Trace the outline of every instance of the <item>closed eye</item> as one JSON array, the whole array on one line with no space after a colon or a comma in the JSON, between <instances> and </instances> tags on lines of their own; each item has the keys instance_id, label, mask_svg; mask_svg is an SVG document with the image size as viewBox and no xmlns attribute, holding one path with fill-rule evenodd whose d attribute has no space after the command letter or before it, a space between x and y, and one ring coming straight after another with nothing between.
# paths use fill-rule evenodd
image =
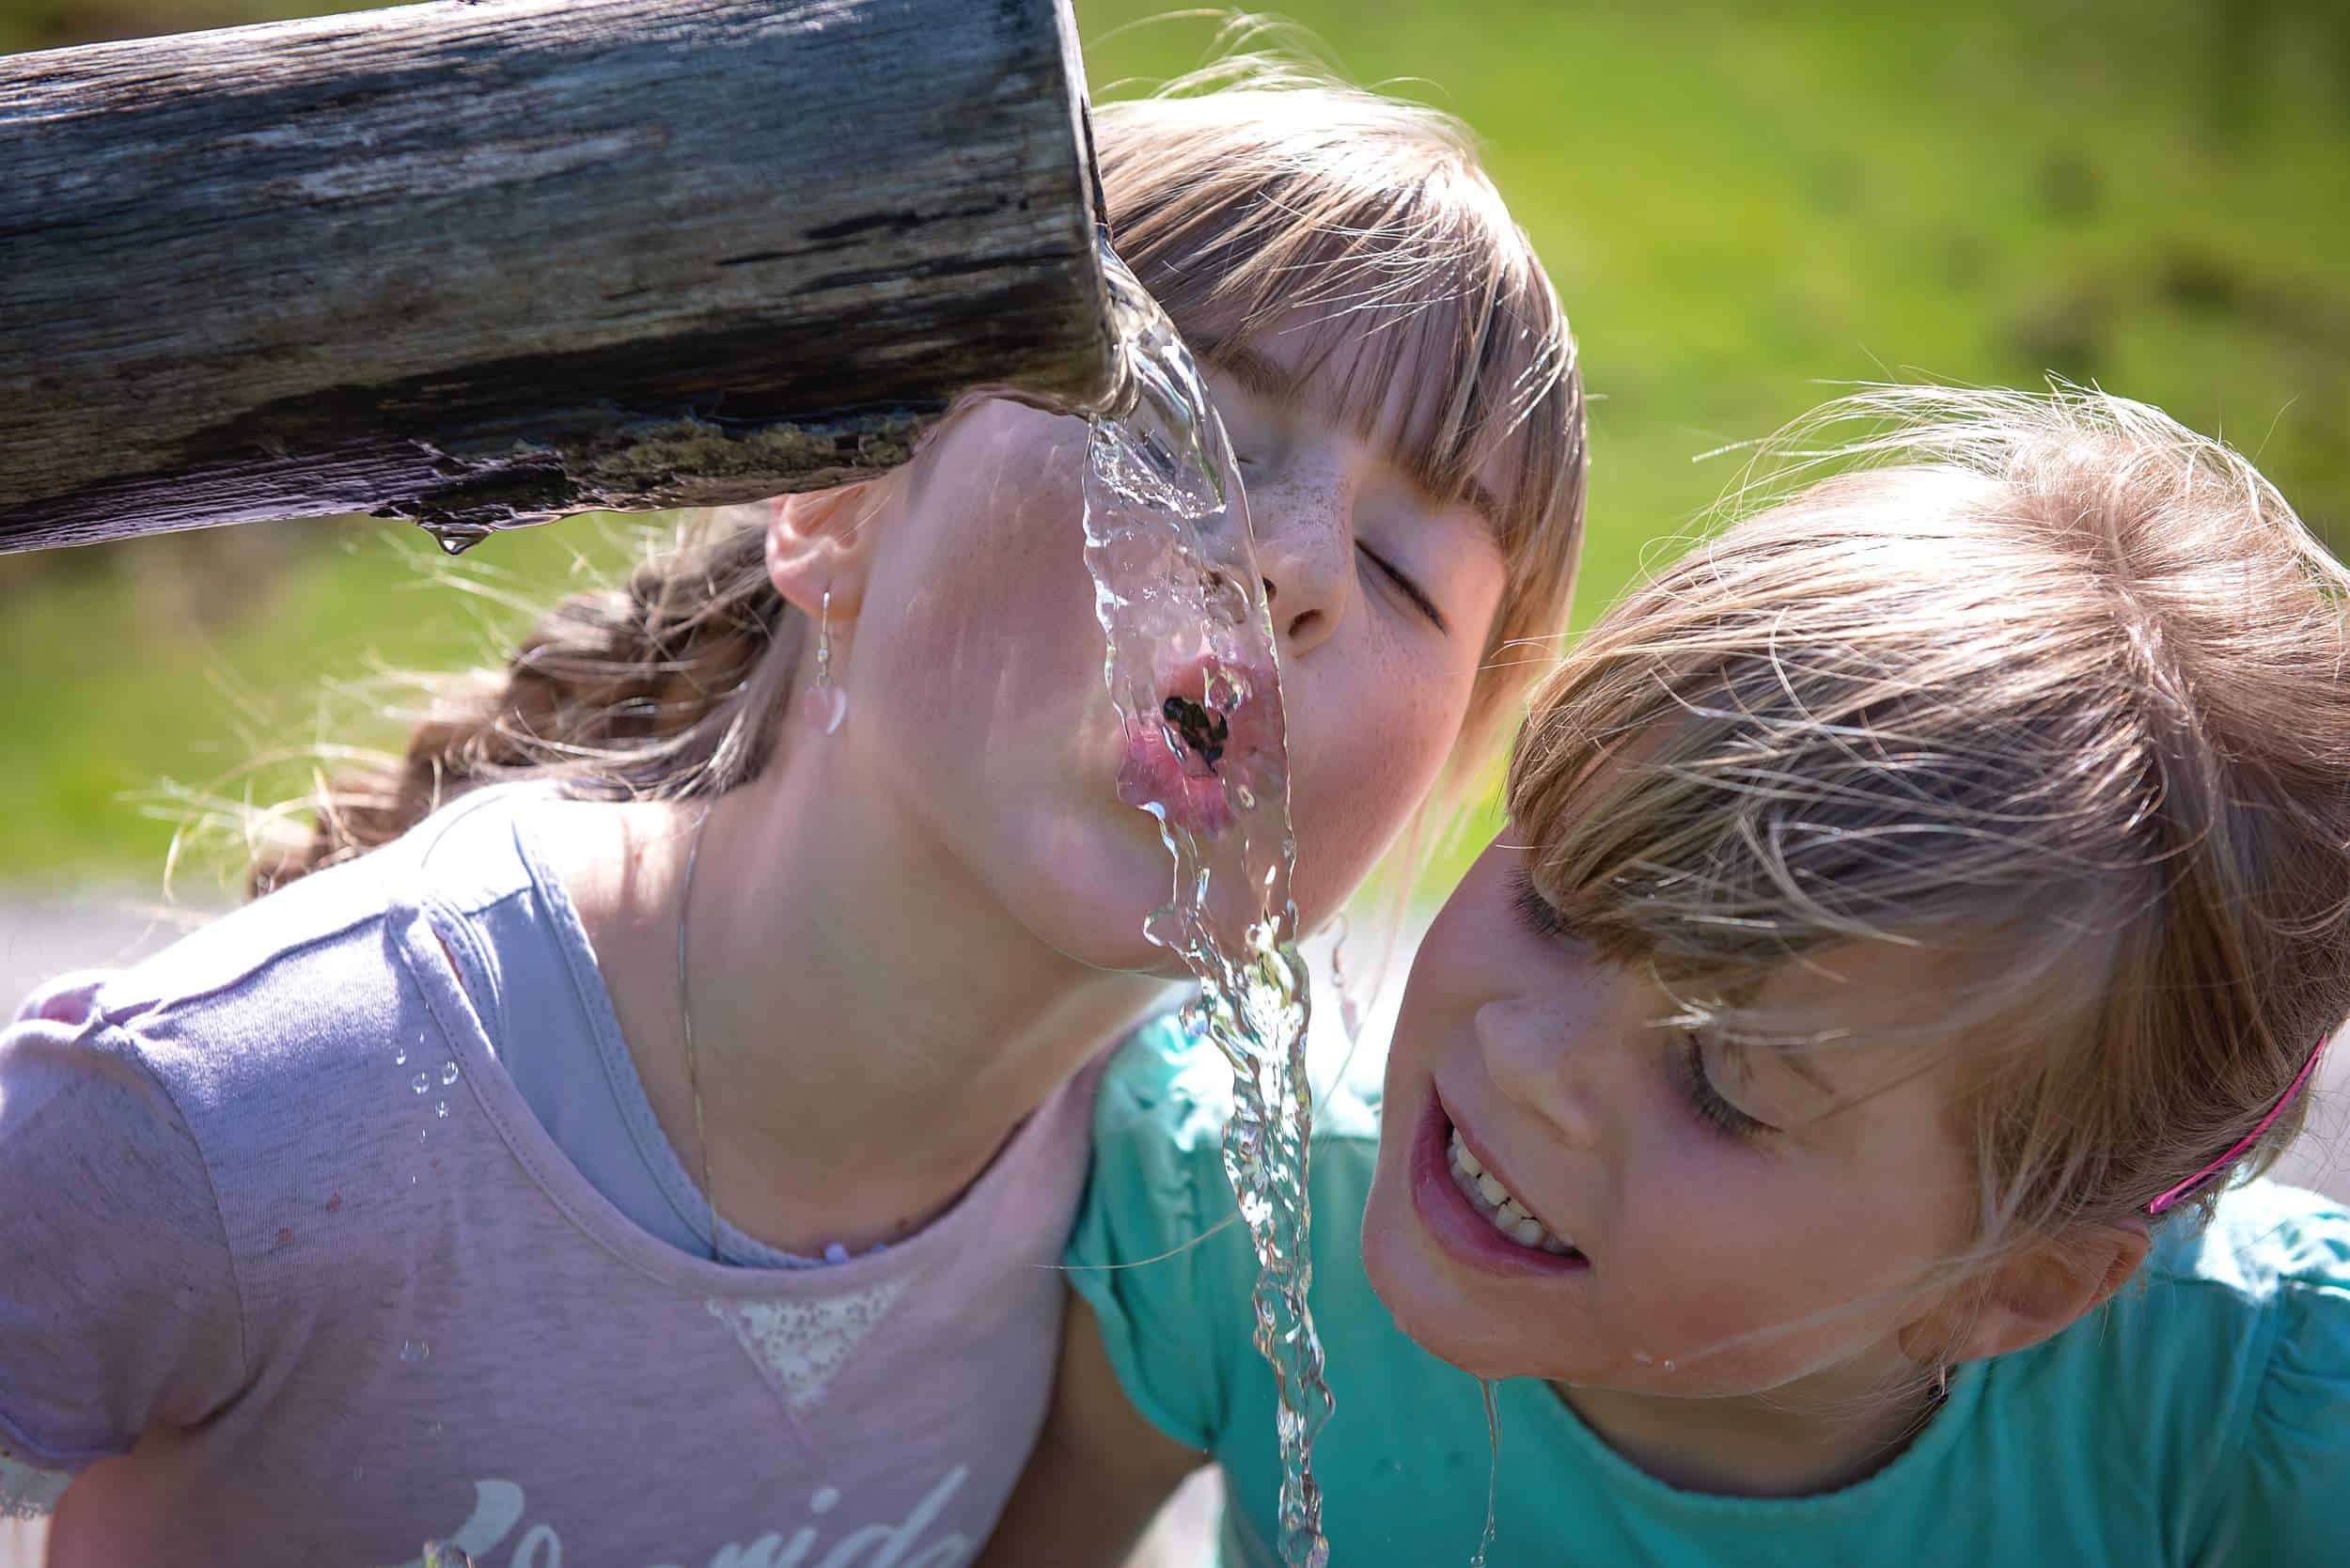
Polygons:
<instances>
[{"instance_id":1,"label":"closed eye","mask_svg":"<svg viewBox=\"0 0 2350 1568\"><path fill-rule=\"evenodd\" d=\"M1735 1141L1748 1142L1779 1129L1747 1113L1722 1094L1707 1074L1702 1043L1695 1033L1683 1034L1677 1063L1682 1090L1694 1113L1708 1125Z\"/></svg>"},{"instance_id":2,"label":"closed eye","mask_svg":"<svg viewBox=\"0 0 2350 1568\"><path fill-rule=\"evenodd\" d=\"M1567 927L1556 907L1540 892L1524 868L1520 867L1512 872L1512 904L1520 921L1526 928L1541 936L1557 937L1566 934Z\"/></svg>"},{"instance_id":3,"label":"closed eye","mask_svg":"<svg viewBox=\"0 0 2350 1568\"><path fill-rule=\"evenodd\" d=\"M1414 580L1371 548L1358 543L1357 547L1431 622L1441 633L1449 633L1449 625L1441 612L1433 601Z\"/></svg>"}]
</instances>

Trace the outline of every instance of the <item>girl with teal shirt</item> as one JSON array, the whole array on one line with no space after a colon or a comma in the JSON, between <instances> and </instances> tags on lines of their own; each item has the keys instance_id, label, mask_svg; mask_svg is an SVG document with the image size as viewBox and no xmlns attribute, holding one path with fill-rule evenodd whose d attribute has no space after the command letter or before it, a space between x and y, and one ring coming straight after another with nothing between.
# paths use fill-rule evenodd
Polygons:
<instances>
[{"instance_id":1,"label":"girl with teal shirt","mask_svg":"<svg viewBox=\"0 0 2350 1568\"><path fill-rule=\"evenodd\" d=\"M2298 1127L2318 1058L2350 1008L2350 581L2248 463L2139 404L2065 388L2051 398L1894 388L1828 411L1871 422L1841 453L1868 460L1737 523L1613 608L1539 694L1509 777L1511 819L1422 943L1377 1090L1340 1089L1313 1145L1314 1301L1338 1411L1314 1449L1334 1565L1469 1563L1496 1493L1492 1563L2268 1564L2350 1560L2350 1216L2316 1196L2253 1180ZM1273 1386L1250 1341L1252 1259L1216 1159L1229 1074L1172 1021L1131 1039L1103 1088L1092 1183L1067 1262L1076 1295L1047 1432L983 1564L1116 1563L1174 1482L1208 1457L1228 1482L1219 1562L1272 1564L1278 1482ZM1497 1379L1498 1461L1477 1381Z\"/></svg>"}]
</instances>

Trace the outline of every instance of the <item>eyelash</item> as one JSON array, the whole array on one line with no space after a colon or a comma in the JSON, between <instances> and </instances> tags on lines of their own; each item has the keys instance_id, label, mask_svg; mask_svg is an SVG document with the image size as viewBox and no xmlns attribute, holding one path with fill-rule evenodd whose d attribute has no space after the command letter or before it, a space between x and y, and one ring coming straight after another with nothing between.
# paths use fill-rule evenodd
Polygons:
<instances>
[{"instance_id":1,"label":"eyelash","mask_svg":"<svg viewBox=\"0 0 2350 1568\"><path fill-rule=\"evenodd\" d=\"M1736 1107L1716 1090L1704 1070L1702 1046L1696 1033L1684 1032L1678 1058L1681 1091L1694 1114L1725 1136L1741 1142L1750 1142L1762 1134L1777 1130ZM1528 930L1547 939L1567 935L1568 927L1557 909L1535 887L1528 871L1521 868L1512 873L1512 903L1518 919Z\"/></svg>"},{"instance_id":2,"label":"eyelash","mask_svg":"<svg viewBox=\"0 0 2350 1568\"><path fill-rule=\"evenodd\" d=\"M1741 1142L1749 1142L1773 1128L1734 1106L1715 1089L1704 1069L1702 1045L1695 1033L1684 1033L1680 1057L1683 1091L1695 1114L1726 1136Z\"/></svg>"},{"instance_id":3,"label":"eyelash","mask_svg":"<svg viewBox=\"0 0 2350 1568\"><path fill-rule=\"evenodd\" d=\"M1416 581L1376 552L1358 542L1357 547L1440 633L1449 633L1449 624L1439 608ZM1236 451L1235 462L1244 468L1254 466L1257 460Z\"/></svg>"},{"instance_id":4,"label":"eyelash","mask_svg":"<svg viewBox=\"0 0 2350 1568\"><path fill-rule=\"evenodd\" d=\"M1522 867L1512 872L1512 902L1517 917L1527 929L1545 938L1556 938L1566 933L1566 926L1557 909L1543 897L1532 883L1528 872Z\"/></svg>"},{"instance_id":5,"label":"eyelash","mask_svg":"<svg viewBox=\"0 0 2350 1568\"><path fill-rule=\"evenodd\" d=\"M1407 597L1419 611L1441 633L1449 632L1449 625L1434 602L1412 579L1369 547L1358 544L1357 548Z\"/></svg>"}]
</instances>

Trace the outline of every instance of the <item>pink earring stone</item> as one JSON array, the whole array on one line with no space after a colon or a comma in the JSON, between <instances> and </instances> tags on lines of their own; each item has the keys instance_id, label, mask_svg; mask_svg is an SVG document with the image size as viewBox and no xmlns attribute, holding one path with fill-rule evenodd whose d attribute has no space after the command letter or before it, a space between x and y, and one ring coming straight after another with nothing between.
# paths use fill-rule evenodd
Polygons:
<instances>
[{"instance_id":1,"label":"pink earring stone","mask_svg":"<svg viewBox=\"0 0 2350 1568\"><path fill-rule=\"evenodd\" d=\"M811 728L826 735L837 733L845 719L847 701L845 690L827 684L810 687L807 695L807 721Z\"/></svg>"}]
</instances>

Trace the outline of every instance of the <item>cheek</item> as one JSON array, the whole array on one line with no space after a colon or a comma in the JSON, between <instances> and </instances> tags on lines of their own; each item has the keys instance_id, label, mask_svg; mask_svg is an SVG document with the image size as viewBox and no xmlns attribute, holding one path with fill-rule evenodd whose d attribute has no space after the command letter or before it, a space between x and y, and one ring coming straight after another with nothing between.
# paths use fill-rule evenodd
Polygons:
<instances>
[{"instance_id":1,"label":"cheek","mask_svg":"<svg viewBox=\"0 0 2350 1568\"><path fill-rule=\"evenodd\" d=\"M1609 1298L1607 1333L1626 1349L1674 1359L1687 1391L1749 1392L1771 1388L1856 1355L1881 1341L1911 1314L1907 1290L1919 1234L1890 1203L1856 1200L1856 1192L1897 1192L1901 1184L1847 1172L1832 1179L1823 1168L1794 1178L1726 1149L1716 1152L1694 1133L1668 1153L1648 1157L1623 1187L1622 1229Z\"/></svg>"},{"instance_id":2,"label":"cheek","mask_svg":"<svg viewBox=\"0 0 2350 1568\"><path fill-rule=\"evenodd\" d=\"M1451 752L1466 705L1471 676L1391 653L1332 650L1339 657L1301 684L1290 702L1289 722L1293 826L1299 844L1300 905L1328 909L1342 902L1404 828L1435 782Z\"/></svg>"},{"instance_id":3,"label":"cheek","mask_svg":"<svg viewBox=\"0 0 2350 1568\"><path fill-rule=\"evenodd\" d=\"M948 444L900 509L883 521L888 535L877 543L856 651L860 706L898 713L913 738L951 745L1003 745L1041 727L1060 730L1100 694L1101 632L1092 618L1091 587L1083 561L1074 454L1047 431L990 420L970 437Z\"/></svg>"}]
</instances>

